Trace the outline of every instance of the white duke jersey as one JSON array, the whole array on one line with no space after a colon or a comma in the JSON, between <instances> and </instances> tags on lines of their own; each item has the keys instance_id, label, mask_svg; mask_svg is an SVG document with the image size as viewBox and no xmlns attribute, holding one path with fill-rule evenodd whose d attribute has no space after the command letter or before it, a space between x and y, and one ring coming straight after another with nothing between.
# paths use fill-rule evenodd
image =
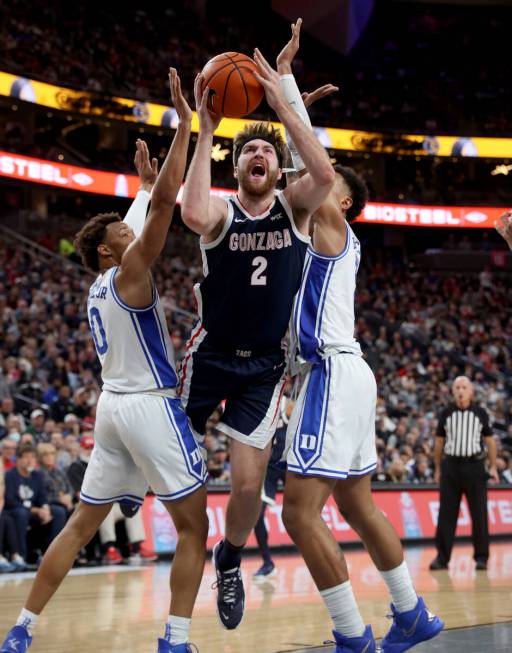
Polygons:
<instances>
[{"instance_id":1,"label":"white duke jersey","mask_svg":"<svg viewBox=\"0 0 512 653\"><path fill-rule=\"evenodd\" d=\"M361 347L354 337L355 323L354 302L355 298L356 278L361 254L360 243L347 222L347 235L345 247L339 256L323 256L309 247L306 254L300 290L295 299L292 317L292 341L303 360L312 363L320 363L325 357L338 352L346 352L362 356Z\"/></svg>"},{"instance_id":2,"label":"white duke jersey","mask_svg":"<svg viewBox=\"0 0 512 653\"><path fill-rule=\"evenodd\" d=\"M164 388L173 388L177 386L178 381L173 361L173 348L167 328L165 316L155 287L153 285L153 295L151 304L144 308L129 307L116 292L114 281L118 267L113 267L98 276L90 290L87 305L89 323L102 369L103 390L120 393L129 393L153 391Z\"/></svg>"}]
</instances>

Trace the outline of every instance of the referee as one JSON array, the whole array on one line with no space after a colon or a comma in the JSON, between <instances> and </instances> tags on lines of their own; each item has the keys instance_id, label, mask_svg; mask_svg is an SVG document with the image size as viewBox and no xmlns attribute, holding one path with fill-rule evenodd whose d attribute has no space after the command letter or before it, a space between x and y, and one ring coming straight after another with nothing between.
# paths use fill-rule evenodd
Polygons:
<instances>
[{"instance_id":1,"label":"referee","mask_svg":"<svg viewBox=\"0 0 512 653\"><path fill-rule=\"evenodd\" d=\"M455 379L452 388L454 402L446 407L440 414L434 452L435 462L435 480L440 483L440 504L436 534L437 556L430 565L431 570L447 569L453 546L462 495L466 496L472 520L472 539L477 570L486 570L489 553L489 544L487 502L487 475L484 464L485 455L484 440L490 464L489 473L494 482L498 481L496 462L496 449L486 411L473 403L473 385L468 377L460 376Z\"/></svg>"}]
</instances>

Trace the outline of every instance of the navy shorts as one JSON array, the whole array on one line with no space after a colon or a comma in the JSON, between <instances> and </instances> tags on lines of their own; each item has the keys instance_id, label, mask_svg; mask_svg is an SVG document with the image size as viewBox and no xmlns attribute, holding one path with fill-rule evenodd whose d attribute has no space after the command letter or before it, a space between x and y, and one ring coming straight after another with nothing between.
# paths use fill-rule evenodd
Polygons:
<instances>
[{"instance_id":1,"label":"navy shorts","mask_svg":"<svg viewBox=\"0 0 512 653\"><path fill-rule=\"evenodd\" d=\"M251 355L251 352L244 351L229 353L215 348L205 339L198 343L193 336L189 342L187 354L183 362L181 372L181 401L195 432L200 436L204 435L207 420L220 403L225 399L225 409L217 428L236 440L263 450L273 436L279 420L279 407L284 388L286 367L284 351L280 349L260 355Z\"/></svg>"}]
</instances>

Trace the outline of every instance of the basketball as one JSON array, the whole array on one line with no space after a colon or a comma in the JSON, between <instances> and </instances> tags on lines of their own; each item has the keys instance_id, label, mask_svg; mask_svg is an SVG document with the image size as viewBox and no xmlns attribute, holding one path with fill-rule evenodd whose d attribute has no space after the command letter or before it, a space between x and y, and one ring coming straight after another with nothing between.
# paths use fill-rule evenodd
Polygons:
<instances>
[{"instance_id":1,"label":"basketball","mask_svg":"<svg viewBox=\"0 0 512 653\"><path fill-rule=\"evenodd\" d=\"M208 104L209 111L227 117L238 118L249 114L255 110L262 100L264 93L263 88L253 73L258 70L255 62L249 56L235 52L228 52L218 55L209 60L203 69L202 73L204 77L203 88L207 85L210 89Z\"/></svg>"}]
</instances>

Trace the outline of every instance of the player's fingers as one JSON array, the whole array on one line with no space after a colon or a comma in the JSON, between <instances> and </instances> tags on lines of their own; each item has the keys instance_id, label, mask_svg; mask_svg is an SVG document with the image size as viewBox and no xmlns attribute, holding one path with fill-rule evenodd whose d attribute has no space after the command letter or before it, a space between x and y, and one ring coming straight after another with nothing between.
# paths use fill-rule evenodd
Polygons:
<instances>
[{"instance_id":1,"label":"player's fingers","mask_svg":"<svg viewBox=\"0 0 512 653\"><path fill-rule=\"evenodd\" d=\"M254 55L256 60L257 57L257 61L261 66L265 72L269 73L273 71L272 67L270 65L261 52L258 48L255 48Z\"/></svg>"},{"instance_id":2,"label":"player's fingers","mask_svg":"<svg viewBox=\"0 0 512 653\"><path fill-rule=\"evenodd\" d=\"M261 61L255 53L254 56L254 60L257 66L257 70L258 70L260 76L262 76L266 79L268 79L268 73L263 65ZM256 75L256 70L255 73Z\"/></svg>"},{"instance_id":3,"label":"player's fingers","mask_svg":"<svg viewBox=\"0 0 512 653\"><path fill-rule=\"evenodd\" d=\"M153 158L151 162L151 166L154 173L157 174L158 172L158 160L157 158Z\"/></svg>"},{"instance_id":4,"label":"player's fingers","mask_svg":"<svg viewBox=\"0 0 512 653\"><path fill-rule=\"evenodd\" d=\"M331 94L339 90L339 87L335 86L331 84L326 84L319 89L322 94L325 95Z\"/></svg>"},{"instance_id":5,"label":"player's fingers","mask_svg":"<svg viewBox=\"0 0 512 653\"><path fill-rule=\"evenodd\" d=\"M292 29L293 35L293 39L298 42L300 35L300 31L302 22L302 18L298 18L295 24L294 23Z\"/></svg>"},{"instance_id":6,"label":"player's fingers","mask_svg":"<svg viewBox=\"0 0 512 653\"><path fill-rule=\"evenodd\" d=\"M210 90L208 86L206 86L203 91L202 94L200 104L200 108L202 109L206 109L208 105L208 101L210 92Z\"/></svg>"},{"instance_id":7,"label":"player's fingers","mask_svg":"<svg viewBox=\"0 0 512 653\"><path fill-rule=\"evenodd\" d=\"M141 141L141 157L143 162L146 163L149 161L149 150L146 142L142 140Z\"/></svg>"},{"instance_id":8,"label":"player's fingers","mask_svg":"<svg viewBox=\"0 0 512 653\"><path fill-rule=\"evenodd\" d=\"M194 84L194 94L196 105L196 106L200 106L202 97L201 86L203 77L201 73L198 73L195 79Z\"/></svg>"},{"instance_id":9,"label":"player's fingers","mask_svg":"<svg viewBox=\"0 0 512 653\"><path fill-rule=\"evenodd\" d=\"M268 84L268 80L256 71L253 72L255 73L253 73L258 82L265 88L266 88Z\"/></svg>"},{"instance_id":10,"label":"player's fingers","mask_svg":"<svg viewBox=\"0 0 512 653\"><path fill-rule=\"evenodd\" d=\"M175 71L176 86L176 90L179 95L182 95L181 85L181 81L179 76L177 73L177 71Z\"/></svg>"}]
</instances>

